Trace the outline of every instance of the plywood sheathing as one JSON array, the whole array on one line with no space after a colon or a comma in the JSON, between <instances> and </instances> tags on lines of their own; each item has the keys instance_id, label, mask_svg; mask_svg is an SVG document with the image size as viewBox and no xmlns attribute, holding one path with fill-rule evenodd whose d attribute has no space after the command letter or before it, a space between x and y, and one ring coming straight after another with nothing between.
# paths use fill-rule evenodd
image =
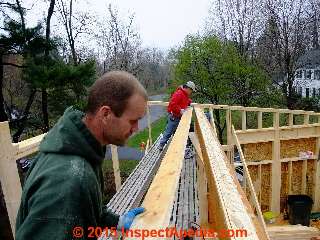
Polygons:
<instances>
[{"instance_id":1,"label":"plywood sheathing","mask_svg":"<svg viewBox=\"0 0 320 240\"><path fill-rule=\"evenodd\" d=\"M306 189L306 193L309 197L313 198L314 187L314 182L315 164L315 160L309 159L311 160L306 160L308 161L307 166L307 171L306 182L307 180Z\"/></svg>"},{"instance_id":2,"label":"plywood sheathing","mask_svg":"<svg viewBox=\"0 0 320 240\"><path fill-rule=\"evenodd\" d=\"M244 144L243 147L243 151L245 158L247 162L254 161L271 160L272 158L272 142L263 142L261 143L254 143Z\"/></svg>"},{"instance_id":3,"label":"plywood sheathing","mask_svg":"<svg viewBox=\"0 0 320 240\"><path fill-rule=\"evenodd\" d=\"M265 164L267 165L262 165L262 169L261 174L262 172L261 181L261 190L262 188L261 195L261 208L262 212L271 210L270 209L270 205L271 189L271 164Z\"/></svg>"},{"instance_id":4,"label":"plywood sheathing","mask_svg":"<svg viewBox=\"0 0 320 240\"><path fill-rule=\"evenodd\" d=\"M287 203L287 196L289 191L288 186L288 168L289 164L287 163L281 163L281 183L280 200L280 212L283 212L286 207Z\"/></svg>"},{"instance_id":5,"label":"plywood sheathing","mask_svg":"<svg viewBox=\"0 0 320 240\"><path fill-rule=\"evenodd\" d=\"M254 188L256 192L257 198L260 199L260 193L259 189L260 183L259 185L258 170L258 166L254 165L250 166L250 164L248 167L251 179L254 186ZM247 189L246 193L247 197L252 204L251 197L252 199L252 195L248 189ZM245 187L248 188L248 186Z\"/></svg>"},{"instance_id":6,"label":"plywood sheathing","mask_svg":"<svg viewBox=\"0 0 320 240\"><path fill-rule=\"evenodd\" d=\"M303 138L301 139L296 139L286 140L282 140L281 143L280 150L281 158L287 158L298 157L300 152L312 151L316 156L315 150L316 146L316 138Z\"/></svg>"},{"instance_id":7,"label":"plywood sheathing","mask_svg":"<svg viewBox=\"0 0 320 240\"><path fill-rule=\"evenodd\" d=\"M316 147L316 138L305 138L301 139L284 140L280 141L280 154L281 158L287 158L298 157L300 152L312 151L316 155L315 151ZM245 157L246 161L253 161L272 160L272 142L262 142L260 143L255 143L243 144L243 150Z\"/></svg>"},{"instance_id":8,"label":"plywood sheathing","mask_svg":"<svg viewBox=\"0 0 320 240\"><path fill-rule=\"evenodd\" d=\"M292 163L292 194L301 194L302 188L301 189L302 177L302 161L297 161Z\"/></svg>"}]
</instances>

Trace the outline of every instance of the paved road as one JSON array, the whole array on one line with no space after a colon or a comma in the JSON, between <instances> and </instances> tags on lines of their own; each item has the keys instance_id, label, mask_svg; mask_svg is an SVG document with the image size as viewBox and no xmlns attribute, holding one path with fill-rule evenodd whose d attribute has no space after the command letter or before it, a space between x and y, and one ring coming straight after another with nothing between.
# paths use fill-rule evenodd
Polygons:
<instances>
[{"instance_id":1,"label":"paved road","mask_svg":"<svg viewBox=\"0 0 320 240\"><path fill-rule=\"evenodd\" d=\"M118 154L119 160L139 160L143 157L143 153L138 150L134 148L128 147L124 146L126 147L118 147ZM166 108L161 106L152 106L150 109L151 122L153 122L160 118L166 114ZM147 128L148 125L147 120L147 116L144 117L144 118L139 121L139 131L143 130L143 129ZM150 96L149 99L151 100L158 101L163 100L163 98L167 95L161 94L163 95L158 95ZM106 158L107 159L111 159L111 152L110 147L107 147Z\"/></svg>"},{"instance_id":2,"label":"paved road","mask_svg":"<svg viewBox=\"0 0 320 240\"><path fill-rule=\"evenodd\" d=\"M153 122L157 120L166 114L166 107L158 106L153 106L149 108L151 109L150 110L151 122ZM144 118L139 121L139 131L140 131L144 129L148 126L147 120L147 116L144 117ZM163 100L163 99L166 95L164 94L160 94L162 95L158 95L150 96L149 98L150 100L159 101Z\"/></svg>"}]
</instances>

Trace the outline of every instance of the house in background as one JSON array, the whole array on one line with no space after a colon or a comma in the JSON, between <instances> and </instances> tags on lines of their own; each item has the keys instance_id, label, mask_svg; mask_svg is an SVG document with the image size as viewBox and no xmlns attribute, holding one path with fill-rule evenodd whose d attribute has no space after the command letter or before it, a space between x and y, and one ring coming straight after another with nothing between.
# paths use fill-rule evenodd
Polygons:
<instances>
[{"instance_id":1,"label":"house in background","mask_svg":"<svg viewBox=\"0 0 320 240\"><path fill-rule=\"evenodd\" d=\"M308 51L298 59L297 64L297 68L295 74L295 79L293 85L296 92L302 96L307 98L312 97L320 96L320 48Z\"/></svg>"}]
</instances>

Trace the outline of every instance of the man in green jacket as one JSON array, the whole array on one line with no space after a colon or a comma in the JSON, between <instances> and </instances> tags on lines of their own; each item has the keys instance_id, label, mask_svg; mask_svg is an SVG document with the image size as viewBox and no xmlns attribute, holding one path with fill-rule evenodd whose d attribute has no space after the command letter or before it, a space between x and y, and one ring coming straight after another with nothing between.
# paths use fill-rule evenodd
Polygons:
<instances>
[{"instance_id":1,"label":"man in green jacket","mask_svg":"<svg viewBox=\"0 0 320 240\"><path fill-rule=\"evenodd\" d=\"M145 90L134 76L126 72L114 71L106 74L96 81L90 89L87 106L86 113L77 110L72 107L68 108L58 122L48 133L40 144L39 153L33 162L28 172L24 187L16 224L16 240L29 240L33 239L42 240L91 239L92 233L97 227L106 228L115 227L129 229L135 215L143 212L143 208L132 209L124 215L120 217L108 211L102 204L103 178L101 165L105 155L105 144L124 145L132 133L138 130L138 120L144 116L147 104L147 94Z\"/></svg>"}]
</instances>

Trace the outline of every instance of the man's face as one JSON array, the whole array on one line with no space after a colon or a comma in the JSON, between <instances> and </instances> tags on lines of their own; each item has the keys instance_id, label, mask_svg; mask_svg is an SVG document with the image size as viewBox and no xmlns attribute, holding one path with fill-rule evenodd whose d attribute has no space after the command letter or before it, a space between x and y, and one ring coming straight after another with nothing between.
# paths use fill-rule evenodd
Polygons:
<instances>
[{"instance_id":1,"label":"man's face","mask_svg":"<svg viewBox=\"0 0 320 240\"><path fill-rule=\"evenodd\" d=\"M128 139L134 132L138 131L138 122L145 114L147 105L147 101L143 97L138 94L134 94L129 100L126 108L122 115L118 117L111 111L103 125L103 140L109 144L115 144L113 145L124 146Z\"/></svg>"},{"instance_id":2,"label":"man's face","mask_svg":"<svg viewBox=\"0 0 320 240\"><path fill-rule=\"evenodd\" d=\"M193 92L192 89L191 89L187 87L188 88L185 88L186 93L187 91L188 96L191 96L192 92Z\"/></svg>"}]
</instances>

